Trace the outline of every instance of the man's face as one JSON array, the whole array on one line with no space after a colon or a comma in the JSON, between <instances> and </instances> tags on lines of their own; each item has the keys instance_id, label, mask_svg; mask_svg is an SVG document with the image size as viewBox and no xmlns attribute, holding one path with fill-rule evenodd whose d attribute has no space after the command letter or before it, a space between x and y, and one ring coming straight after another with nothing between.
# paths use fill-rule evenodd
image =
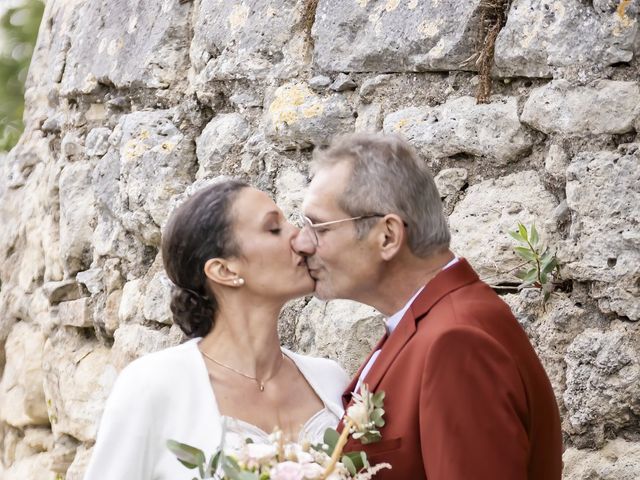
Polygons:
<instances>
[{"instance_id":1,"label":"man's face","mask_svg":"<svg viewBox=\"0 0 640 480\"><path fill-rule=\"evenodd\" d=\"M322 299L344 298L355 300L361 300L375 278L375 255L374 244L369 235L358 241L355 221L347 221L315 229L317 236L317 246L312 239L313 232L305 232L297 236L293 242L294 249L299 253L306 256L310 274L315 281L315 295ZM350 172L350 165L344 161L318 171L310 184L303 203L303 214L315 224L344 219L352 217L338 206L338 200L346 187Z\"/></svg>"}]
</instances>

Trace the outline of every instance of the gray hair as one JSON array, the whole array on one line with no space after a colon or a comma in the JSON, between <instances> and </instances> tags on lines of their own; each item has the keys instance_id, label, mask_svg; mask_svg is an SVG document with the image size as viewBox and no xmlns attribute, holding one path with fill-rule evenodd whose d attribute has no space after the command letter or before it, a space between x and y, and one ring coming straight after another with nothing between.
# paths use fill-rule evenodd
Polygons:
<instances>
[{"instance_id":1,"label":"gray hair","mask_svg":"<svg viewBox=\"0 0 640 480\"><path fill-rule=\"evenodd\" d=\"M412 146L399 135L367 134L344 135L334 140L327 149L314 152L314 171L346 161L351 167L350 178L338 204L348 215L357 216L375 213L385 214L394 213L400 216L407 225L408 246L413 254L420 257L425 257L449 247L450 234L446 218L443 211L440 196L432 176L420 160ZM358 237L363 239L375 223L375 219L356 221Z\"/></svg>"}]
</instances>

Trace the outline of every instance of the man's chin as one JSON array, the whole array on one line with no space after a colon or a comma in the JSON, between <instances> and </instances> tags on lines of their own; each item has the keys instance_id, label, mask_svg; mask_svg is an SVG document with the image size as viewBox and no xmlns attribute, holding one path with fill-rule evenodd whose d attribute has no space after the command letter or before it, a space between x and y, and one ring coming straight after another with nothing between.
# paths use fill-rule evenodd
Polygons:
<instances>
[{"instance_id":1,"label":"man's chin","mask_svg":"<svg viewBox=\"0 0 640 480\"><path fill-rule=\"evenodd\" d=\"M327 290L321 281L316 280L313 295L317 298L321 300L326 301L331 300L336 298L331 292Z\"/></svg>"}]
</instances>

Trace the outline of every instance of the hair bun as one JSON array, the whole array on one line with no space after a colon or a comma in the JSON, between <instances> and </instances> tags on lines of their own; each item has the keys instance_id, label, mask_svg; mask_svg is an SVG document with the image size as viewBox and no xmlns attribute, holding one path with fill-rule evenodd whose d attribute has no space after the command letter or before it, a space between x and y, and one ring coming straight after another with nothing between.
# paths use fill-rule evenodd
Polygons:
<instances>
[{"instance_id":1,"label":"hair bun","mask_svg":"<svg viewBox=\"0 0 640 480\"><path fill-rule=\"evenodd\" d=\"M174 321L189 338L202 337L208 334L212 327L213 323L215 308L210 299L192 290L184 288L178 286L174 286L170 306L173 316Z\"/></svg>"}]
</instances>

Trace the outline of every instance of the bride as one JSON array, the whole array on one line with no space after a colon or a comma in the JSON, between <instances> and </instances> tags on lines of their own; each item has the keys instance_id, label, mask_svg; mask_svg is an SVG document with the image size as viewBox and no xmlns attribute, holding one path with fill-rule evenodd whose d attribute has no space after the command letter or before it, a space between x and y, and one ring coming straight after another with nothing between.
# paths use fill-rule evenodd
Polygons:
<instances>
[{"instance_id":1,"label":"bride","mask_svg":"<svg viewBox=\"0 0 640 480\"><path fill-rule=\"evenodd\" d=\"M190 444L210 454L220 445L223 420L226 426L225 443L237 443L249 438L256 442L265 442L269 433L278 427L290 441L320 441L326 427L336 427L342 415L341 395L348 382L347 374L333 361L299 355L280 347L277 327L278 315L286 301L311 293L314 285L303 259L292 250L291 241L299 231L286 220L268 195L239 181L229 180L201 189L173 213L163 233L162 252L166 273L175 285L171 306L175 322L191 340L181 345L141 357L130 364L119 375L106 405L85 480L185 480L193 478L193 472L183 467L165 445L168 439Z\"/></svg>"}]
</instances>

